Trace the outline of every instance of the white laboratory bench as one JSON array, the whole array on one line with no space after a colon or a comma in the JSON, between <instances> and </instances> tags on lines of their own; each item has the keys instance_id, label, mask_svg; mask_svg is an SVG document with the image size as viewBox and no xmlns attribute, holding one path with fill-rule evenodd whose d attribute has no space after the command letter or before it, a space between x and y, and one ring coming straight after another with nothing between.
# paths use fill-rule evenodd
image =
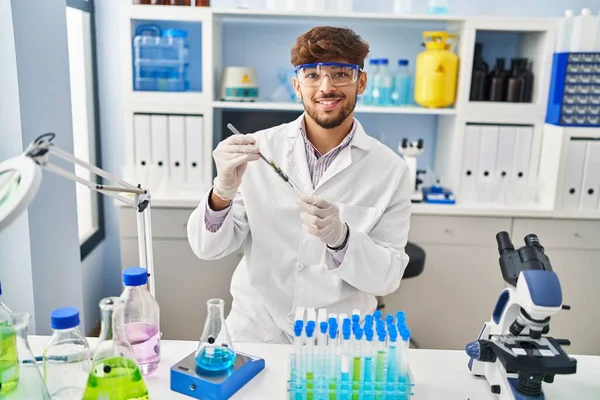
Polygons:
<instances>
[{"instance_id":1,"label":"white laboratory bench","mask_svg":"<svg viewBox=\"0 0 600 400\"><path fill-rule=\"evenodd\" d=\"M467 368L468 357L463 351L410 349L409 354L410 366L415 383L413 400L489 400L498 399L490 391L486 380L472 377ZM266 366L264 370L234 395L231 399L273 399L286 400L289 356L292 349L292 345L275 345L240 343L234 346L238 351L264 358ZM546 395L546 400L560 400L564 399L591 400L600 398L600 381L597 376L600 369L600 356L573 356L579 361L577 374L565 376L557 376L553 384L544 384L543 388ZM197 345L196 341L175 341L165 340L161 342L162 359L158 370L146 380L151 399L187 399L191 398L170 391L170 367L194 351ZM35 355L41 355L48 336L29 336L29 343ZM95 345L96 339L89 339L92 349Z\"/></svg>"}]
</instances>

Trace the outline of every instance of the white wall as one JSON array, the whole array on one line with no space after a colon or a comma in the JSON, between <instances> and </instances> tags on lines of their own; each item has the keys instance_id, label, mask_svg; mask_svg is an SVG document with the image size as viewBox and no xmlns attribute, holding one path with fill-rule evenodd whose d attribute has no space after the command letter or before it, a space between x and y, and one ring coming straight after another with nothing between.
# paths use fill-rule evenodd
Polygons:
<instances>
[{"instance_id":1,"label":"white wall","mask_svg":"<svg viewBox=\"0 0 600 400\"><path fill-rule=\"evenodd\" d=\"M10 1L0 1L0 72L0 127L0 161L17 155L22 152L22 142L16 57L13 30L11 5ZM1 300L13 308L34 314L34 308L33 285L29 235L29 214L25 212L7 229L0 231L0 280L2 285L3 293ZM30 328L35 331L35 321L31 322Z\"/></svg>"},{"instance_id":2,"label":"white wall","mask_svg":"<svg viewBox=\"0 0 600 400\"><path fill-rule=\"evenodd\" d=\"M15 310L34 312L30 333L49 333L49 315L54 308L66 306L78 307L85 319L83 304L83 279L80 259L74 183L50 173L46 173L36 197L28 209L28 217L22 218L2 232L0 245L1 253L0 276L9 306ZM67 44L65 0L49 0L41 2L34 0L11 0L10 5L12 10L8 13L7 1L2 0L2 19L9 19L12 13L13 35L8 34L2 41L9 41L14 34L14 51L1 59L6 63L13 62L13 68L7 68L12 90L0 92L0 104L13 103L11 119L2 118L1 131L9 131L10 137L3 141L11 146L12 155L20 154L25 146L43 133L56 132L55 144L68 152L73 150ZM2 29L10 30L10 24L5 25L3 20ZM73 166L62 165L73 172ZM1 75L7 75L3 67ZM20 117L20 129L16 120ZM11 47L5 44L3 48Z\"/></svg>"}]
</instances>

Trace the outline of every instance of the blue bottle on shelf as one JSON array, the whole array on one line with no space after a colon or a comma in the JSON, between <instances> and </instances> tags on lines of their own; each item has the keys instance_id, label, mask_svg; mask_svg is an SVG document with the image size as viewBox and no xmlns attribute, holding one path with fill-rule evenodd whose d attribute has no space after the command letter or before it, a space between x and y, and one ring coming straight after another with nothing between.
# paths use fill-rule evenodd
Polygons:
<instances>
[{"instance_id":1,"label":"blue bottle on shelf","mask_svg":"<svg viewBox=\"0 0 600 400\"><path fill-rule=\"evenodd\" d=\"M172 29L163 30L157 25L142 25L137 28L133 43L134 51L133 64L134 76L134 90L141 91L189 91L188 71L189 67L189 48L187 31Z\"/></svg>"},{"instance_id":2,"label":"blue bottle on shelf","mask_svg":"<svg viewBox=\"0 0 600 400\"><path fill-rule=\"evenodd\" d=\"M405 59L400 59L398 62L399 68L394 78L394 88L392 94L392 101L394 105L401 106L412 105L412 79L409 67L409 61Z\"/></svg>"},{"instance_id":3,"label":"blue bottle on shelf","mask_svg":"<svg viewBox=\"0 0 600 400\"><path fill-rule=\"evenodd\" d=\"M393 85L393 77L388 67L389 61L388 59L380 59L378 72L374 75L373 90L372 94L373 96L373 104L375 105L384 106L391 105L392 101L391 97Z\"/></svg>"},{"instance_id":4,"label":"blue bottle on shelf","mask_svg":"<svg viewBox=\"0 0 600 400\"><path fill-rule=\"evenodd\" d=\"M373 86L375 79L376 74L378 73L379 67L379 59L371 59L367 68L367 83L365 91L362 96L362 103L365 105L373 105Z\"/></svg>"}]
</instances>

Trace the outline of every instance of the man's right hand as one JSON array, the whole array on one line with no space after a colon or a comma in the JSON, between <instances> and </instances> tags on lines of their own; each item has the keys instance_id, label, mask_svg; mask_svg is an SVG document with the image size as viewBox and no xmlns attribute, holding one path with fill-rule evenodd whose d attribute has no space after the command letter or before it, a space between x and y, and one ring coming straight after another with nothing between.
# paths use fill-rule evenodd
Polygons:
<instances>
[{"instance_id":1,"label":"man's right hand","mask_svg":"<svg viewBox=\"0 0 600 400\"><path fill-rule=\"evenodd\" d=\"M213 152L213 157L216 165L217 175L214 181L213 196L216 195L218 199L212 199L215 204L216 208L221 208L218 200L221 200L227 204L236 197L235 195L241 183L242 176L246 170L248 161L254 161L259 159L259 149L253 136L249 135L233 135L219 143Z\"/></svg>"}]
</instances>

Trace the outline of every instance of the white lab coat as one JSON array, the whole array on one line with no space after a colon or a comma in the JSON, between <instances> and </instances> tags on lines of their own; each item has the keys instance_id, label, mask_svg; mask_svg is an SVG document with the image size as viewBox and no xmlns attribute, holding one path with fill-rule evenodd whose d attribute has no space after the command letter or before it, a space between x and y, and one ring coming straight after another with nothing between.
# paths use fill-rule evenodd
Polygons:
<instances>
[{"instance_id":1,"label":"white lab coat","mask_svg":"<svg viewBox=\"0 0 600 400\"><path fill-rule=\"evenodd\" d=\"M250 162L232 208L220 229L213 234L205 228L204 217L207 195L190 216L187 228L191 248L200 259L220 259L242 246L245 254L232 277L231 290L233 297L232 311L227 321L234 341L246 331L264 342L274 342L284 334L292 335L296 307L325 307L328 313L349 314L356 308L364 314L373 312L376 306L375 296L382 296L397 290L409 259L404 250L408 237L411 207L408 170L405 162L389 148L366 134L359 122L351 144L342 150L313 189L300 128L303 115L293 122L255 133L256 140L262 153L276 162L305 193L310 193L336 203L340 210L340 219L349 225L349 238L343 263L335 269L324 243L304 230L294 192L261 160Z\"/></svg>"}]
</instances>

